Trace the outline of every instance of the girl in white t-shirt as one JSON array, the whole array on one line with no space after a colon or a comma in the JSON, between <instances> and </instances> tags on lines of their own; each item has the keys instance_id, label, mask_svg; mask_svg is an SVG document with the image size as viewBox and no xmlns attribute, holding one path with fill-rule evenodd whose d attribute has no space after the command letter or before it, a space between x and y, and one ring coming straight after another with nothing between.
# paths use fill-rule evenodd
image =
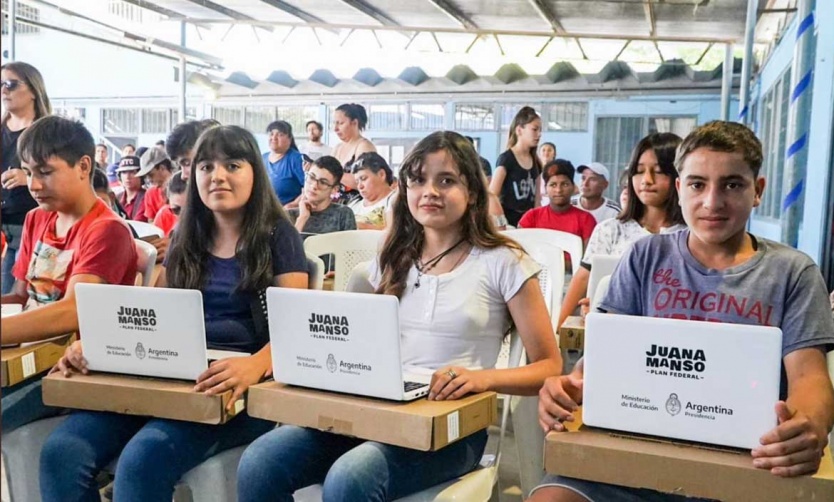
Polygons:
<instances>
[{"instance_id":1,"label":"girl in white t-shirt","mask_svg":"<svg viewBox=\"0 0 834 502\"><path fill-rule=\"evenodd\" d=\"M640 140L634 149L627 169L628 177L628 188L627 203L620 215L597 224L590 238L579 269L573 277L563 301L559 321L559 326L571 315L586 295L591 267L591 257L596 254L603 255L621 255L638 239L656 233L672 232L685 228L675 188L675 180L678 175L674 164L676 149L683 139L672 133L653 133Z\"/></svg>"},{"instance_id":2,"label":"girl in white t-shirt","mask_svg":"<svg viewBox=\"0 0 834 502\"><path fill-rule=\"evenodd\" d=\"M393 211L394 221L378 258L371 266L371 280L378 293L399 296L403 363L433 369L429 400L459 399L469 393L489 391L534 396L546 377L560 373L561 361L537 277L540 267L515 243L497 232L489 218L487 184L476 153L469 142L458 133L441 131L421 139L405 160L398 181L398 193ZM464 474L478 465L488 438L483 430L434 452L425 452L293 426L282 426L256 440L244 453L238 471L238 497L241 502L260 500L292 500L293 491L314 483L323 483L323 499L346 501L394 500ZM523 341L530 364L514 369L494 369L501 343L513 323Z\"/></svg>"}]
</instances>

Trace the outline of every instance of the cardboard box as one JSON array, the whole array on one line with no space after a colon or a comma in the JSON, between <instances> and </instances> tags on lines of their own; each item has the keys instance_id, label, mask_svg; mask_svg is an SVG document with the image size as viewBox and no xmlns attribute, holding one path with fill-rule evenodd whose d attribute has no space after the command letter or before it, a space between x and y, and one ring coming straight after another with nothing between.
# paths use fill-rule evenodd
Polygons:
<instances>
[{"instance_id":1,"label":"cardboard box","mask_svg":"<svg viewBox=\"0 0 834 502\"><path fill-rule=\"evenodd\" d=\"M78 338L74 335L69 335L42 342L34 343L12 348L4 348L0 354L2 365L0 372L0 387L9 387L50 370L64 354L67 347Z\"/></svg>"},{"instance_id":2,"label":"cardboard box","mask_svg":"<svg viewBox=\"0 0 834 502\"><path fill-rule=\"evenodd\" d=\"M48 405L68 408L98 411L108 411L122 414L146 416L209 424L224 424L245 409L243 398L237 401L232 412L225 411L233 392L229 391L222 394L210 396L192 391L195 383L188 381L163 379L103 373L93 373L86 375L74 373L69 379L58 373L53 373L43 378L43 401Z\"/></svg>"},{"instance_id":3,"label":"cardboard box","mask_svg":"<svg viewBox=\"0 0 834 502\"><path fill-rule=\"evenodd\" d=\"M254 417L291 424L423 451L435 451L459 439L486 428L494 421L497 414L497 395L493 392L472 395L458 401L430 401L423 399L407 402L397 402L335 393L291 386L275 382L268 382L250 388L248 400L249 414Z\"/></svg>"},{"instance_id":4,"label":"cardboard box","mask_svg":"<svg viewBox=\"0 0 834 502\"><path fill-rule=\"evenodd\" d=\"M749 451L714 449L689 443L635 436L583 426L577 430L565 433L551 432L545 439L545 468L548 473L637 488L646 488L681 495L733 502L766 501L834 501L834 467L830 449L826 450L820 470L816 475L793 478L779 478L766 471L753 467Z\"/></svg>"},{"instance_id":5,"label":"cardboard box","mask_svg":"<svg viewBox=\"0 0 834 502\"><path fill-rule=\"evenodd\" d=\"M561 349L580 350L584 350L584 344L585 328L584 319L580 316L569 316L559 328L558 332L559 336L559 346Z\"/></svg>"}]
</instances>

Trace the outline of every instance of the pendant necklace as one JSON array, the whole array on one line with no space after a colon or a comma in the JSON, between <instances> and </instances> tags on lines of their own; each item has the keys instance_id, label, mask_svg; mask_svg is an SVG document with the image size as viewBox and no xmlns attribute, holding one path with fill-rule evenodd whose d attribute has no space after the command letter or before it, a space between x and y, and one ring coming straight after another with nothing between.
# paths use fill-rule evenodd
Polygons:
<instances>
[{"instance_id":1,"label":"pendant necklace","mask_svg":"<svg viewBox=\"0 0 834 502\"><path fill-rule=\"evenodd\" d=\"M423 275L427 273L431 270L447 255L465 241L465 239L460 239L459 241L441 253L427 261L423 262L419 259L415 260L415 265L418 271L416 282L414 284L415 289L420 287L420 281Z\"/></svg>"}]
</instances>

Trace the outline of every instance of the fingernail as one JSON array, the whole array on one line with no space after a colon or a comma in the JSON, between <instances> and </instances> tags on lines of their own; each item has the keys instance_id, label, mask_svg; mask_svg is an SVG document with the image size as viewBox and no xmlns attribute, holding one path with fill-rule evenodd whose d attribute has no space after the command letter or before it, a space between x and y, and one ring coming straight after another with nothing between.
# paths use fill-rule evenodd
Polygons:
<instances>
[{"instance_id":1,"label":"fingernail","mask_svg":"<svg viewBox=\"0 0 834 502\"><path fill-rule=\"evenodd\" d=\"M764 465L764 461L761 459L754 459L753 464L755 467L759 468L763 466Z\"/></svg>"}]
</instances>

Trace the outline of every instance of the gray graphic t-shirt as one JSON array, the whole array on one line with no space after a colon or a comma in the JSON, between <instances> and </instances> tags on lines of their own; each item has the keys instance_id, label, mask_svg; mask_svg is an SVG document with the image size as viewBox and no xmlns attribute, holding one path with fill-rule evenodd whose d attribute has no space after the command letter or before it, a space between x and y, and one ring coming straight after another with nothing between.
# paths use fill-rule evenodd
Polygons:
<instances>
[{"instance_id":1,"label":"gray graphic t-shirt","mask_svg":"<svg viewBox=\"0 0 834 502\"><path fill-rule=\"evenodd\" d=\"M677 233L656 235L635 242L614 271L607 293L599 309L612 313L780 327L783 332L783 356L801 348L820 347L825 351L834 349L834 322L829 312L826 287L819 268L807 255L782 244L754 237L758 249L753 257L741 265L722 271L707 269L692 256L687 245L689 229Z\"/></svg>"},{"instance_id":2,"label":"gray graphic t-shirt","mask_svg":"<svg viewBox=\"0 0 834 502\"><path fill-rule=\"evenodd\" d=\"M356 223L353 211L344 205L336 204L330 204L324 211L311 213L310 217L305 224L303 231L304 234L316 234L327 233L350 230L356 230ZM299 214L298 209L289 209L288 214L294 224Z\"/></svg>"}]
</instances>

